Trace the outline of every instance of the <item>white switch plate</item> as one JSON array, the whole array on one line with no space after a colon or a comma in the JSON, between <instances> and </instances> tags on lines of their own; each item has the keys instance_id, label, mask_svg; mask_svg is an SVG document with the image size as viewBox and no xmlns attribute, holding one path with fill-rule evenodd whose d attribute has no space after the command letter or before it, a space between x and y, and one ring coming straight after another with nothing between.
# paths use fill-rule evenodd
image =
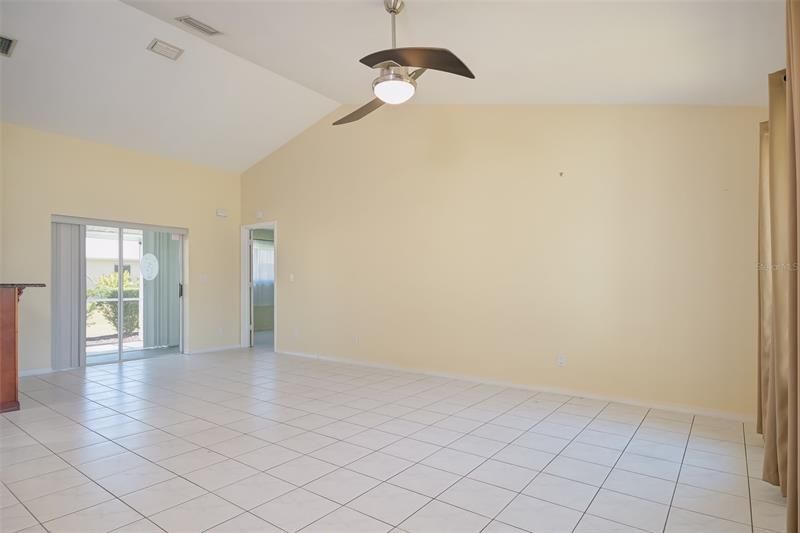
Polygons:
<instances>
[{"instance_id":1,"label":"white switch plate","mask_svg":"<svg viewBox=\"0 0 800 533\"><path fill-rule=\"evenodd\" d=\"M567 359L565 355L558 355L557 358L557 365L560 367L565 367L567 363Z\"/></svg>"}]
</instances>

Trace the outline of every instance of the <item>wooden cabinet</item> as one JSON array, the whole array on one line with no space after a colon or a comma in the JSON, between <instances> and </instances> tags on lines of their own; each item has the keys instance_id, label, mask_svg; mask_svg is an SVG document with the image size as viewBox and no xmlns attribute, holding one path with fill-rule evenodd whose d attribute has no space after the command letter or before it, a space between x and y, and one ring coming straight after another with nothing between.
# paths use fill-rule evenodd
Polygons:
<instances>
[{"instance_id":1,"label":"wooden cabinet","mask_svg":"<svg viewBox=\"0 0 800 533\"><path fill-rule=\"evenodd\" d=\"M28 287L44 287L44 284L0 284L0 413L19 409L18 386L18 330L19 312L18 308L23 290Z\"/></svg>"}]
</instances>

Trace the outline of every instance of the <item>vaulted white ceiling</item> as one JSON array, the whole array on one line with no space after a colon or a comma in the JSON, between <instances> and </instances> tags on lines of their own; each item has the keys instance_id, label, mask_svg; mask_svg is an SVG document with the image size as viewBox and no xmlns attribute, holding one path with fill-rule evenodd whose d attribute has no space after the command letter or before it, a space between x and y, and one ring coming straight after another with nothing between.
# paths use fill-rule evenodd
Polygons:
<instances>
[{"instance_id":1,"label":"vaulted white ceiling","mask_svg":"<svg viewBox=\"0 0 800 533\"><path fill-rule=\"evenodd\" d=\"M425 73L414 101L425 103L660 103L741 105L766 103L766 74L785 65L783 0L668 0L581 1L491 0L466 1L408 0L405 11L398 17L398 45L448 47L464 60L478 77L473 81L437 73ZM359 103L371 98L371 82L375 74L356 60L371 52L390 47L390 22L381 0L265 1L241 0L124 0L142 10L173 24L176 17L189 14L219 29L223 33L206 40L343 103Z\"/></svg>"},{"instance_id":2,"label":"vaulted white ceiling","mask_svg":"<svg viewBox=\"0 0 800 533\"><path fill-rule=\"evenodd\" d=\"M116 0L68 1L1 0L0 5L0 31L19 40L11 58L0 58L2 100L0 109L2 120L232 171L245 170L339 105L329 98ZM159 38L186 50L176 62L145 50L153 38Z\"/></svg>"},{"instance_id":3,"label":"vaulted white ceiling","mask_svg":"<svg viewBox=\"0 0 800 533\"><path fill-rule=\"evenodd\" d=\"M370 99L374 72L357 62L363 55L390 46L390 24L380 0L105 0L0 0L0 31L20 40L11 58L0 58L0 118L16 123L234 171L246 169L342 103L357 104ZM407 0L406 10L398 17L398 45L447 46L463 59L478 76L474 81L434 72L426 74L412 103L620 103L765 105L767 73L784 67L784 3L780 0L708 0L702 1L612 0L477 0L469 1ZM154 37L186 49L178 61L172 62L145 49ZM207 38L173 20L189 14L221 30L223 34Z\"/></svg>"}]
</instances>

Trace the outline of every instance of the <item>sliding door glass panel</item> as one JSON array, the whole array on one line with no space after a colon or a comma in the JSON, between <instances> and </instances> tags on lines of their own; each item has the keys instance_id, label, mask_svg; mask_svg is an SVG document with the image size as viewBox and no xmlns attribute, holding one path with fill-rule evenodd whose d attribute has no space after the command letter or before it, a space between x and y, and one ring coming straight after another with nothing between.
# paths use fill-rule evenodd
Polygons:
<instances>
[{"instance_id":1,"label":"sliding door glass panel","mask_svg":"<svg viewBox=\"0 0 800 533\"><path fill-rule=\"evenodd\" d=\"M181 347L181 301L182 237L166 232L114 227L86 226L86 364L107 363L179 352Z\"/></svg>"},{"instance_id":2,"label":"sliding door glass panel","mask_svg":"<svg viewBox=\"0 0 800 533\"><path fill-rule=\"evenodd\" d=\"M121 339L121 349L122 357L139 357L143 346L142 339L142 308L141 304L142 292L141 262L143 230L123 228L122 233L122 263L123 267L122 288L122 307L123 311L120 326L122 334Z\"/></svg>"},{"instance_id":3,"label":"sliding door glass panel","mask_svg":"<svg viewBox=\"0 0 800 533\"><path fill-rule=\"evenodd\" d=\"M135 343L123 344L123 358L134 358L178 352L180 347L181 329L181 277L181 237L165 232L144 230L138 232L139 247L136 258L139 291L134 302L133 298L125 303L130 306L130 314L134 316L134 305L139 326Z\"/></svg>"},{"instance_id":4,"label":"sliding door glass panel","mask_svg":"<svg viewBox=\"0 0 800 533\"><path fill-rule=\"evenodd\" d=\"M119 299L119 272L120 268L119 259L120 229L112 227L86 226L86 261L86 363L91 364L117 361L119 353L119 337L118 333L120 304Z\"/></svg>"}]
</instances>

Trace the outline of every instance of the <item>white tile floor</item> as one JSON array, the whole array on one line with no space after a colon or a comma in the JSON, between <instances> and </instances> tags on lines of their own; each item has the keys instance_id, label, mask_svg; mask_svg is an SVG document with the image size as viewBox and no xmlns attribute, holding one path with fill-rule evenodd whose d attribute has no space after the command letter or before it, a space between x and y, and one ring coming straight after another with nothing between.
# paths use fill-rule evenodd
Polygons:
<instances>
[{"instance_id":1,"label":"white tile floor","mask_svg":"<svg viewBox=\"0 0 800 533\"><path fill-rule=\"evenodd\" d=\"M24 409L0 417L0 531L237 532L480 532L488 533L783 532L784 502L776 488L758 480L762 452L760 436L741 423L607 402L380 369L241 350L222 353L156 358L21 379Z\"/></svg>"}]
</instances>

